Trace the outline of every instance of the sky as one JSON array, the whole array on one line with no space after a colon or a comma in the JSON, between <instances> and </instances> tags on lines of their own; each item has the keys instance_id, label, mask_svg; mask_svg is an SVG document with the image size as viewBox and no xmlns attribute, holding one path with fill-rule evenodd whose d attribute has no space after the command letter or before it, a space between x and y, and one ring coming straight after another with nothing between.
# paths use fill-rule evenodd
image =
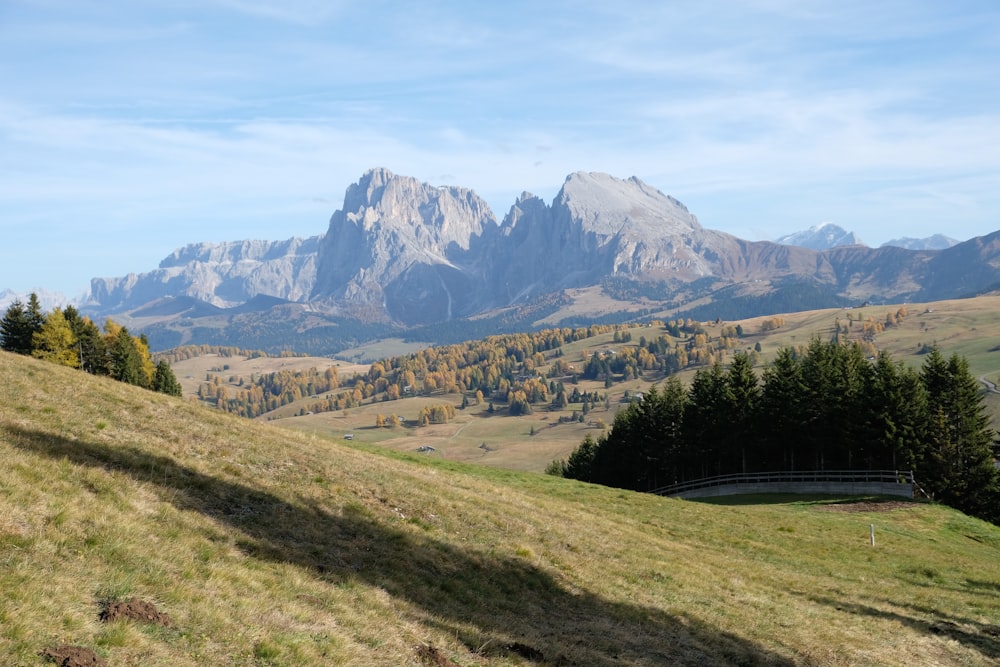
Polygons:
<instances>
[{"instance_id":1,"label":"sky","mask_svg":"<svg viewBox=\"0 0 1000 667\"><path fill-rule=\"evenodd\" d=\"M151 271L173 250L191 243L322 235L348 187L370 168L380 167L433 184L469 187L489 203L499 221L524 190L551 202L569 173L586 170L639 179L684 203L704 226L752 240L768 240L831 221L875 247L890 239L943 233L962 240L1000 230L1000 7L996 0L743 0L483 2L344 0L0 0L0 291L51 290L75 297L89 290L90 279Z\"/></svg>"}]
</instances>

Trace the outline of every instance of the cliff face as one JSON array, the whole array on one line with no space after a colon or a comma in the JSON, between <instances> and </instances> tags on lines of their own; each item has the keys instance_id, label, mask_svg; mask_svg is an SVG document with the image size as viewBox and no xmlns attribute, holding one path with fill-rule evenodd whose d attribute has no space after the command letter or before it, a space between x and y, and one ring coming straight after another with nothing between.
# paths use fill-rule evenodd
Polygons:
<instances>
[{"instance_id":1,"label":"cliff face","mask_svg":"<svg viewBox=\"0 0 1000 667\"><path fill-rule=\"evenodd\" d=\"M224 308L240 305L258 295L265 295L298 302L310 293L315 282L317 253L320 236L304 239L295 238L282 241L241 241L217 244L207 243L192 244L179 249L161 261L158 270L116 278L94 278L91 282L91 293L86 305L110 313L132 309L162 297L190 297Z\"/></svg>"},{"instance_id":2,"label":"cliff face","mask_svg":"<svg viewBox=\"0 0 1000 667\"><path fill-rule=\"evenodd\" d=\"M397 176L385 169L374 169L365 174L360 181L347 189L343 208L332 215L328 230L319 248L317 278L311 294L311 299L331 304L348 312L382 310L386 316L407 323L423 323L471 314L478 303L486 304L478 290L485 283L478 260L482 253L482 246L496 235L496 219L487 204L470 190L456 187L434 187L409 177Z\"/></svg>"}]
</instances>

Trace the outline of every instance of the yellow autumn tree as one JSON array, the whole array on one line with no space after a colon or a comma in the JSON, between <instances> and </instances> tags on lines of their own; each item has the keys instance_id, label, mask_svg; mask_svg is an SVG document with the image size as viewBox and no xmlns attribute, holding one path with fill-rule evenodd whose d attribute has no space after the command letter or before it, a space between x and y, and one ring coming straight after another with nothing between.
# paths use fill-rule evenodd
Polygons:
<instances>
[{"instance_id":1,"label":"yellow autumn tree","mask_svg":"<svg viewBox=\"0 0 1000 667\"><path fill-rule=\"evenodd\" d=\"M46 317L39 331L34 332L32 336L33 356L40 359L75 368L79 366L79 354L75 348L76 339L63 313L59 308L55 308Z\"/></svg>"}]
</instances>

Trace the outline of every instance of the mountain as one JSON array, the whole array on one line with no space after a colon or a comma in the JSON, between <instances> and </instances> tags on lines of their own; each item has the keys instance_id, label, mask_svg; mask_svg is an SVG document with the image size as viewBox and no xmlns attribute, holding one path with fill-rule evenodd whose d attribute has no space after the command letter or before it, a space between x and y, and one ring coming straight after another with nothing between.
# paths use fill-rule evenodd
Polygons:
<instances>
[{"instance_id":1,"label":"mountain","mask_svg":"<svg viewBox=\"0 0 1000 667\"><path fill-rule=\"evenodd\" d=\"M306 239L193 244L176 251L150 273L92 280L91 295L81 310L93 317L109 316L147 334L157 349L188 342L330 353L372 337L404 335L435 342L455 342L495 332L651 317L737 318L874 301L963 297L993 289L1000 283L999 250L990 236L941 250L913 250L892 246L870 249L834 224L814 227L812 237L852 242L820 251L798 245L749 241L704 227L682 203L634 177L622 180L602 173L580 172L569 175L550 204L525 191L499 223L486 203L468 188L432 185L379 168L370 170L346 190L343 206L332 214L326 233Z\"/></svg>"},{"instance_id":2,"label":"mountain","mask_svg":"<svg viewBox=\"0 0 1000 667\"><path fill-rule=\"evenodd\" d=\"M778 238L776 243L807 248L815 250L826 250L841 246L864 245L860 238L853 232L849 232L831 222L825 222L808 229Z\"/></svg>"},{"instance_id":3,"label":"mountain","mask_svg":"<svg viewBox=\"0 0 1000 667\"><path fill-rule=\"evenodd\" d=\"M56 307L63 308L69 305L74 305L79 299L75 299L68 297L62 293L43 289L38 289L25 292L18 292L8 289L0 290L0 310L4 311L15 301L19 301L23 304L27 304L31 293L35 293L43 310L49 311Z\"/></svg>"},{"instance_id":4,"label":"mountain","mask_svg":"<svg viewBox=\"0 0 1000 667\"><path fill-rule=\"evenodd\" d=\"M958 244L959 241L950 237L940 234L936 234L929 237L923 238L915 238L905 237L888 241L882 244L882 247L888 246L899 247L914 250L941 250L946 249Z\"/></svg>"},{"instance_id":5,"label":"mountain","mask_svg":"<svg viewBox=\"0 0 1000 667\"><path fill-rule=\"evenodd\" d=\"M160 262L159 268L151 272L115 278L94 278L91 282L91 293L82 306L86 309L111 314L135 308L164 297L191 297L220 308L237 306L260 294L293 301L304 300L311 292L316 279L317 251L321 236L306 239L294 238L283 241L248 240L225 243L194 243L177 250Z\"/></svg>"},{"instance_id":6,"label":"mountain","mask_svg":"<svg viewBox=\"0 0 1000 667\"><path fill-rule=\"evenodd\" d=\"M335 212L318 250L317 278L310 297L347 314L419 324L467 316L491 304L482 300L485 283L479 261L497 234L497 222L487 203L470 190L456 187L434 187L410 177L396 176L386 169L373 169L348 188L342 209Z\"/></svg>"}]
</instances>

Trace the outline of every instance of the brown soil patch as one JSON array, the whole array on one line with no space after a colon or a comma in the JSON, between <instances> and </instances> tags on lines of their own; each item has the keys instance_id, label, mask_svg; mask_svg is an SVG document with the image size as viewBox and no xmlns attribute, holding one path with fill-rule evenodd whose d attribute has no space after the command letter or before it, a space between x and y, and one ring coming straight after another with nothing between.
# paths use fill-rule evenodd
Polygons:
<instances>
[{"instance_id":1,"label":"brown soil patch","mask_svg":"<svg viewBox=\"0 0 1000 667\"><path fill-rule=\"evenodd\" d=\"M899 501L893 500L868 500L866 501L848 502L822 505L820 508L824 511L845 512L887 512L901 509L912 508L913 502L903 500Z\"/></svg>"},{"instance_id":2,"label":"brown soil patch","mask_svg":"<svg viewBox=\"0 0 1000 667\"><path fill-rule=\"evenodd\" d=\"M438 649L432 645L422 645L417 649L417 653L422 662L433 667L460 667L459 665L446 656Z\"/></svg>"},{"instance_id":3,"label":"brown soil patch","mask_svg":"<svg viewBox=\"0 0 1000 667\"><path fill-rule=\"evenodd\" d=\"M60 667L107 667L107 662L91 649L86 647L69 645L63 645L43 650L40 655L43 659L53 662Z\"/></svg>"},{"instance_id":4,"label":"brown soil patch","mask_svg":"<svg viewBox=\"0 0 1000 667\"><path fill-rule=\"evenodd\" d=\"M170 616L158 610L153 603L136 598L132 598L127 600L107 603L99 615L99 619L103 622L113 622L119 620L130 620L159 625L166 627L174 627L174 622Z\"/></svg>"}]
</instances>

